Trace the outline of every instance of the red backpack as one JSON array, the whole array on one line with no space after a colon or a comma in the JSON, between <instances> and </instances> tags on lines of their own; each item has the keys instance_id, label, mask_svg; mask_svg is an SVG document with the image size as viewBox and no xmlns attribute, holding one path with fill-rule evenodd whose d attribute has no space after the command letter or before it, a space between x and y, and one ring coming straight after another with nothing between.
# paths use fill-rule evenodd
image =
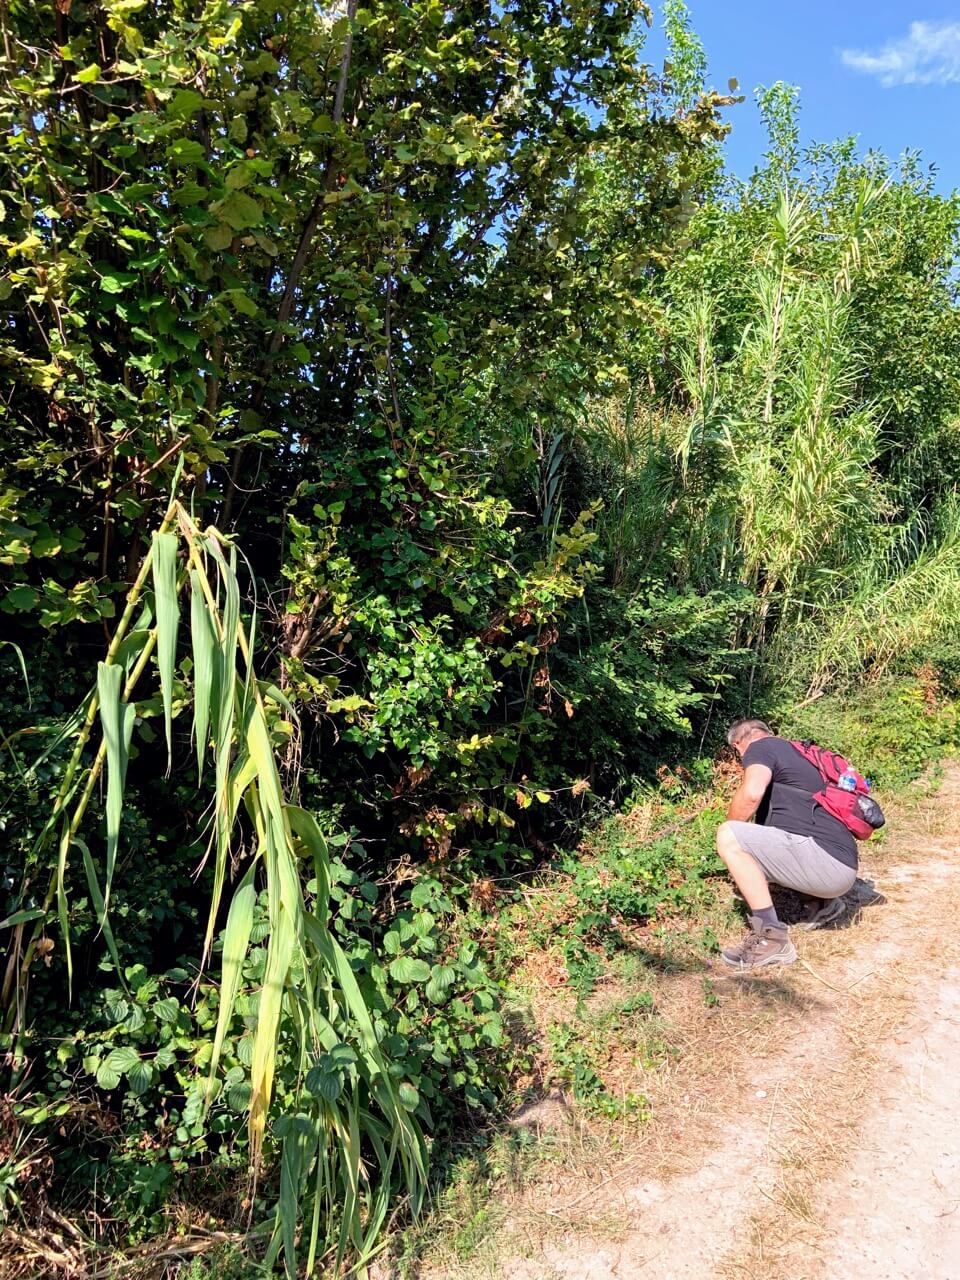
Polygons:
<instances>
[{"instance_id":1,"label":"red backpack","mask_svg":"<svg viewBox=\"0 0 960 1280\"><path fill-rule=\"evenodd\" d=\"M870 795L870 784L841 756L822 748L810 740L790 742L792 746L811 764L818 770L825 784L822 790L814 794L813 799L841 823L860 841L868 840L874 832L885 824L885 818L879 805ZM854 790L848 790L837 785L841 775L851 775L855 782Z\"/></svg>"}]
</instances>

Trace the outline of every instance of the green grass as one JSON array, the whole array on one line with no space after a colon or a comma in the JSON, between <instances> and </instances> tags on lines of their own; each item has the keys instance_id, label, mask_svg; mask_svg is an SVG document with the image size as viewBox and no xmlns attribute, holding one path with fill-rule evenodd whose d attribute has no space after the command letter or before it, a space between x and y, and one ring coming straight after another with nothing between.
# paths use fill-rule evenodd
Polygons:
<instances>
[{"instance_id":1,"label":"green grass","mask_svg":"<svg viewBox=\"0 0 960 1280\"><path fill-rule=\"evenodd\" d=\"M809 737L846 755L878 789L897 790L919 778L929 766L960 743L957 702L942 696L931 671L914 676L861 685L841 694L824 697L795 712L787 708L780 717L781 731L789 736Z\"/></svg>"}]
</instances>

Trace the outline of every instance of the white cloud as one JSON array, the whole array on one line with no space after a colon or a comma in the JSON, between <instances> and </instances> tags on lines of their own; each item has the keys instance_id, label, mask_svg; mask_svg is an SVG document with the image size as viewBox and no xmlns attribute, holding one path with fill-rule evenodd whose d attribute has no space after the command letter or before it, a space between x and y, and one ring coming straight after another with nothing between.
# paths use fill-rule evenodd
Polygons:
<instances>
[{"instance_id":1,"label":"white cloud","mask_svg":"<svg viewBox=\"0 0 960 1280\"><path fill-rule=\"evenodd\" d=\"M934 22L918 21L912 23L906 36L888 42L881 47L869 50L844 49L841 53L842 61L850 68L877 77L883 86L947 84L960 81L960 22Z\"/></svg>"}]
</instances>

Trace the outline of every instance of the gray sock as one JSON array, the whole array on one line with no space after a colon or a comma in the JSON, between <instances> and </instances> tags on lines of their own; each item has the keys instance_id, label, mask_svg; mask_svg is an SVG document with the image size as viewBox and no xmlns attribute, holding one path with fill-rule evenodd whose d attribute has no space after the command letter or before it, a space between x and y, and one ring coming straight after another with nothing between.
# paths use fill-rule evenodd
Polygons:
<instances>
[{"instance_id":1,"label":"gray sock","mask_svg":"<svg viewBox=\"0 0 960 1280\"><path fill-rule=\"evenodd\" d=\"M775 928L783 928L777 916L775 908L771 905L770 907L761 909L754 909L752 913L752 919L756 924L758 933L765 927Z\"/></svg>"}]
</instances>

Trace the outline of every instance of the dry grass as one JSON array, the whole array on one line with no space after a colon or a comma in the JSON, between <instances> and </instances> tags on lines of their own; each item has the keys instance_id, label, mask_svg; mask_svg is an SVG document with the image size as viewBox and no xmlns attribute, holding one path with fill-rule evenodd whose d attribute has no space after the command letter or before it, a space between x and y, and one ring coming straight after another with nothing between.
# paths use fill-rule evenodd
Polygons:
<instances>
[{"instance_id":1,"label":"dry grass","mask_svg":"<svg viewBox=\"0 0 960 1280\"><path fill-rule=\"evenodd\" d=\"M54 1229L23 1231L8 1228L0 1237L0 1277L4 1280L176 1280L193 1259L227 1245L236 1245L242 1242L242 1236L224 1232L206 1232L166 1238L124 1253L105 1251L99 1255L93 1250L89 1241L69 1241L70 1227L65 1222L63 1232Z\"/></svg>"}]
</instances>

